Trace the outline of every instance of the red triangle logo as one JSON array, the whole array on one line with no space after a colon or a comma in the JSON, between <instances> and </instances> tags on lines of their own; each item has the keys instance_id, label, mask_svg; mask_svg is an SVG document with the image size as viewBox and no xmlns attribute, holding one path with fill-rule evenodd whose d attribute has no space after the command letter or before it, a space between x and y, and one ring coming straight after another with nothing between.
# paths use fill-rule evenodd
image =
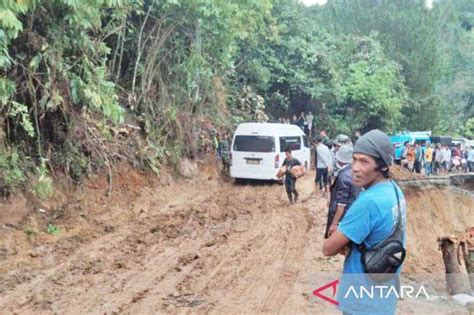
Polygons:
<instances>
[{"instance_id":1,"label":"red triangle logo","mask_svg":"<svg viewBox=\"0 0 474 315\"><path fill-rule=\"evenodd\" d=\"M337 279L333 281L318 288L313 291L313 295L322 299L335 305L339 305L339 302L333 299L336 293L337 286L339 283L339 279ZM329 288L332 288L332 294L330 297L322 294L322 291L324 291Z\"/></svg>"}]
</instances>

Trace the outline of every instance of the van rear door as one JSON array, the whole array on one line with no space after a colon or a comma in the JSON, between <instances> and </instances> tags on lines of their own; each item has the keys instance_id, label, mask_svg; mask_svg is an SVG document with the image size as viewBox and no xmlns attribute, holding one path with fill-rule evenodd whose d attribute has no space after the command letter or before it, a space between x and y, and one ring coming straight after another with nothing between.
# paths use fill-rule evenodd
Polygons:
<instances>
[{"instance_id":1,"label":"van rear door","mask_svg":"<svg viewBox=\"0 0 474 315\"><path fill-rule=\"evenodd\" d=\"M233 149L231 173L235 173L235 177L252 178L271 178L276 174L275 163L276 148L275 143L275 139L273 136L255 135L236 135L234 139L232 150Z\"/></svg>"}]
</instances>

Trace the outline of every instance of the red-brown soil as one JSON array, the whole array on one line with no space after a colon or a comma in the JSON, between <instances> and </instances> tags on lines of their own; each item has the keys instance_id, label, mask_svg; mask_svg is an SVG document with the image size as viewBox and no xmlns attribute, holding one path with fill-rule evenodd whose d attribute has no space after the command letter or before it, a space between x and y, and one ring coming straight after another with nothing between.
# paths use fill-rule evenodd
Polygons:
<instances>
[{"instance_id":1,"label":"red-brown soil","mask_svg":"<svg viewBox=\"0 0 474 315\"><path fill-rule=\"evenodd\" d=\"M20 196L5 202L0 209L0 303L1 313L42 314L68 314L91 313L95 314L208 313L222 314L255 313L315 314L338 313L333 306L310 295L316 287L324 283L324 274L341 273L343 257L326 258L321 253L326 217L326 200L313 194L314 172L297 182L301 195L301 202L288 206L283 186L275 184L237 185L208 165L200 165L200 176L192 179L177 178L164 172L160 179L122 166L114 175L113 192L109 199L105 194L109 186L104 175L89 179L77 190L59 189L51 201L33 205ZM462 232L474 219L474 198L470 195L445 188L406 191L408 206L408 256L405 266L407 272L443 273L442 255L437 248L436 238L441 235ZM400 313L429 313L460 314L468 312L465 308L441 301L401 301ZM61 231L57 236L46 234L46 226L50 222L58 226Z\"/></svg>"}]
</instances>

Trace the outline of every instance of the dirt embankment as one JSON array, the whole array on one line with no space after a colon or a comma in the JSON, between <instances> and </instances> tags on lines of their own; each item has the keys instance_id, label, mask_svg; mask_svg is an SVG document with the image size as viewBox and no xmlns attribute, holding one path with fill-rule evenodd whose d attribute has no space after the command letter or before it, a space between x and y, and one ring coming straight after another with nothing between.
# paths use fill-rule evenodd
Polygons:
<instances>
[{"instance_id":1,"label":"dirt embankment","mask_svg":"<svg viewBox=\"0 0 474 315\"><path fill-rule=\"evenodd\" d=\"M313 173L296 183L302 197L298 205L288 206L283 186L267 184L236 185L220 176L213 167L200 166L201 176L193 179L174 179L165 173L159 181L152 177L127 169L115 175L113 194L109 200L104 196L108 183L102 179L89 180L79 192L65 192L42 213L39 207L19 222L1 226L0 261L0 308L6 313L181 313L337 313L331 305L312 296L311 292L325 281L317 278L323 274L342 270L342 257L326 258L321 253L326 217L326 200L313 194ZM408 272L444 272L442 258L437 249L436 236L462 231L474 217L474 199L470 195L444 188L405 191L408 203L408 259L405 265ZM438 313L442 310L458 314L467 311L461 307L426 301L413 304L403 301L400 307L403 313L414 312L421 307L425 312ZM61 234L54 236L44 233L48 221L61 228ZM25 207L30 207L26 202L18 202Z\"/></svg>"}]
</instances>

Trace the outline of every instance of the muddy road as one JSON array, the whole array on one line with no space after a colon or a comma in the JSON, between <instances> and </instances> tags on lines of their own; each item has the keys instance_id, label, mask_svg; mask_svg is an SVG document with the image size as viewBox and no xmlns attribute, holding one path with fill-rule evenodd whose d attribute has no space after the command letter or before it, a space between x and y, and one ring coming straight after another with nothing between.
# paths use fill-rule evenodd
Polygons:
<instances>
[{"instance_id":1,"label":"muddy road","mask_svg":"<svg viewBox=\"0 0 474 315\"><path fill-rule=\"evenodd\" d=\"M326 314L339 314L332 305L315 297L310 292L330 279L321 275L339 273L342 268L342 257L325 258L321 252L326 216L326 199L314 195L313 173L298 182L301 199L296 205L288 206L283 186L275 184L235 184L229 180L224 180L210 169L198 179L178 180L168 179L157 183L132 170L116 177L113 196L106 206L102 194L107 183L99 180L89 183L80 194L62 196L63 206L47 212L27 216L18 223L2 225L0 255L0 309L2 313L34 314L77 314L81 313L102 314L202 313L229 314L245 313ZM401 301L400 313L435 313L451 314L470 313L467 309L444 300L434 301ZM441 254L436 251L435 239L423 242L413 239L409 248L427 247L419 254L411 255L407 262L415 273L427 265L420 258L429 256L428 270L443 270ZM461 230L467 217L473 214L474 202L469 195L454 198L464 198L459 220L447 226L445 230ZM60 235L49 235L41 231L41 226L52 217L61 229ZM427 221L417 212L413 220ZM436 190L426 201L437 197ZM415 238L418 229L410 228Z\"/></svg>"}]
</instances>

